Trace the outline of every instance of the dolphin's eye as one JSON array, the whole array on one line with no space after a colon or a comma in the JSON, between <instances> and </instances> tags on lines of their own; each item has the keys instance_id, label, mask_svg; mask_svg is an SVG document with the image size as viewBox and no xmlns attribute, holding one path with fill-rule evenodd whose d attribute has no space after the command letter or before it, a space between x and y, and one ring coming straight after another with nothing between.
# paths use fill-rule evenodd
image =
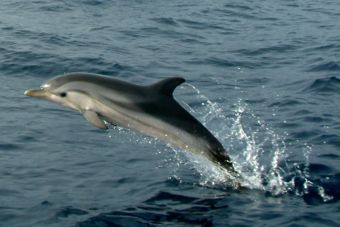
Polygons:
<instances>
[{"instance_id":1,"label":"dolphin's eye","mask_svg":"<svg viewBox=\"0 0 340 227\"><path fill-rule=\"evenodd\" d=\"M66 92L62 92L61 94L60 92L60 97L66 97L67 95L67 93Z\"/></svg>"}]
</instances>

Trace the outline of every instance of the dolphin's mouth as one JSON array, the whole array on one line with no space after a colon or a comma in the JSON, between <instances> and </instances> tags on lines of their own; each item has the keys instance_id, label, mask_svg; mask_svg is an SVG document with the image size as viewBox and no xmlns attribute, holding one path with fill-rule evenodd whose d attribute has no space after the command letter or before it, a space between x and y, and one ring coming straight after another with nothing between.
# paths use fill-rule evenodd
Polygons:
<instances>
[{"instance_id":1,"label":"dolphin's mouth","mask_svg":"<svg viewBox=\"0 0 340 227\"><path fill-rule=\"evenodd\" d=\"M43 87L35 89L29 89L24 92L24 95L41 99L46 100L48 100L59 104L75 110L80 111L80 108L76 105L73 104L73 103L66 99L62 96L54 93L48 89Z\"/></svg>"},{"instance_id":2,"label":"dolphin's mouth","mask_svg":"<svg viewBox=\"0 0 340 227\"><path fill-rule=\"evenodd\" d=\"M29 89L25 91L24 95L34 97L42 97L40 98L46 97L47 93L46 90L42 89L44 88L41 88L37 89Z\"/></svg>"}]
</instances>

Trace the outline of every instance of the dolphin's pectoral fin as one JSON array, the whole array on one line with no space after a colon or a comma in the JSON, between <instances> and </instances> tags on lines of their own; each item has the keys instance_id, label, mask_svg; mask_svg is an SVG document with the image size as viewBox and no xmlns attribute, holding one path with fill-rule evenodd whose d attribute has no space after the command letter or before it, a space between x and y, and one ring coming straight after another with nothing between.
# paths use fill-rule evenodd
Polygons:
<instances>
[{"instance_id":1,"label":"dolphin's pectoral fin","mask_svg":"<svg viewBox=\"0 0 340 227\"><path fill-rule=\"evenodd\" d=\"M108 128L104 121L101 119L100 118L96 112L88 110L87 110L83 112L83 115L87 121L88 121L94 126L101 129L106 129Z\"/></svg>"},{"instance_id":2,"label":"dolphin's pectoral fin","mask_svg":"<svg viewBox=\"0 0 340 227\"><path fill-rule=\"evenodd\" d=\"M176 87L186 81L184 80L186 79L179 77L172 77L174 78L170 78L164 79L155 83L149 86L151 89L156 91L156 92L164 94L164 95L172 97L173 92Z\"/></svg>"}]
</instances>

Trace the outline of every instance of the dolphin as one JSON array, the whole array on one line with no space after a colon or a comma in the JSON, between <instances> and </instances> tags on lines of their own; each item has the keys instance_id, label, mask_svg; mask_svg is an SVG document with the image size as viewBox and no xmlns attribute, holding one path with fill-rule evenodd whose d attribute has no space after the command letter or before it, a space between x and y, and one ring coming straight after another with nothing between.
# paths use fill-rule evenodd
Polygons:
<instances>
[{"instance_id":1,"label":"dolphin","mask_svg":"<svg viewBox=\"0 0 340 227\"><path fill-rule=\"evenodd\" d=\"M168 142L182 149L204 157L219 166L227 170L228 173L236 173L230 158L221 144L212 134L212 133L190 114L174 99L173 94L174 89L179 85L186 81L184 78L177 77L167 78L147 86L137 85L113 78L97 74L87 73L70 73L57 76L43 83L39 89L30 89L25 91L25 95L45 99L62 105L78 111L94 126L101 129L108 129L108 123L129 128L152 137L155 137Z\"/></svg>"}]
</instances>

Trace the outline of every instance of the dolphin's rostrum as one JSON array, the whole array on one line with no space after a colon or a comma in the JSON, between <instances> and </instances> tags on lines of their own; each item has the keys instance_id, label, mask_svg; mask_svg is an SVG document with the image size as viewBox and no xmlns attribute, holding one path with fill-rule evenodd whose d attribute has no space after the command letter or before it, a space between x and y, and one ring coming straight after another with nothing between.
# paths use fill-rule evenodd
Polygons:
<instances>
[{"instance_id":1,"label":"dolphin's rostrum","mask_svg":"<svg viewBox=\"0 0 340 227\"><path fill-rule=\"evenodd\" d=\"M26 91L24 95L32 96L49 100L71 108L82 113L85 118L97 128L106 129L107 126L105 122L133 129L147 135L162 139L183 149L205 157L214 163L226 169L231 173L235 172L231 161L220 142L197 120L182 107L176 101L173 97L173 92L176 87L186 80L179 77L167 78L148 86L136 85L120 80L96 74L84 73L70 73L52 78L43 84L40 89L31 89Z\"/></svg>"}]
</instances>

